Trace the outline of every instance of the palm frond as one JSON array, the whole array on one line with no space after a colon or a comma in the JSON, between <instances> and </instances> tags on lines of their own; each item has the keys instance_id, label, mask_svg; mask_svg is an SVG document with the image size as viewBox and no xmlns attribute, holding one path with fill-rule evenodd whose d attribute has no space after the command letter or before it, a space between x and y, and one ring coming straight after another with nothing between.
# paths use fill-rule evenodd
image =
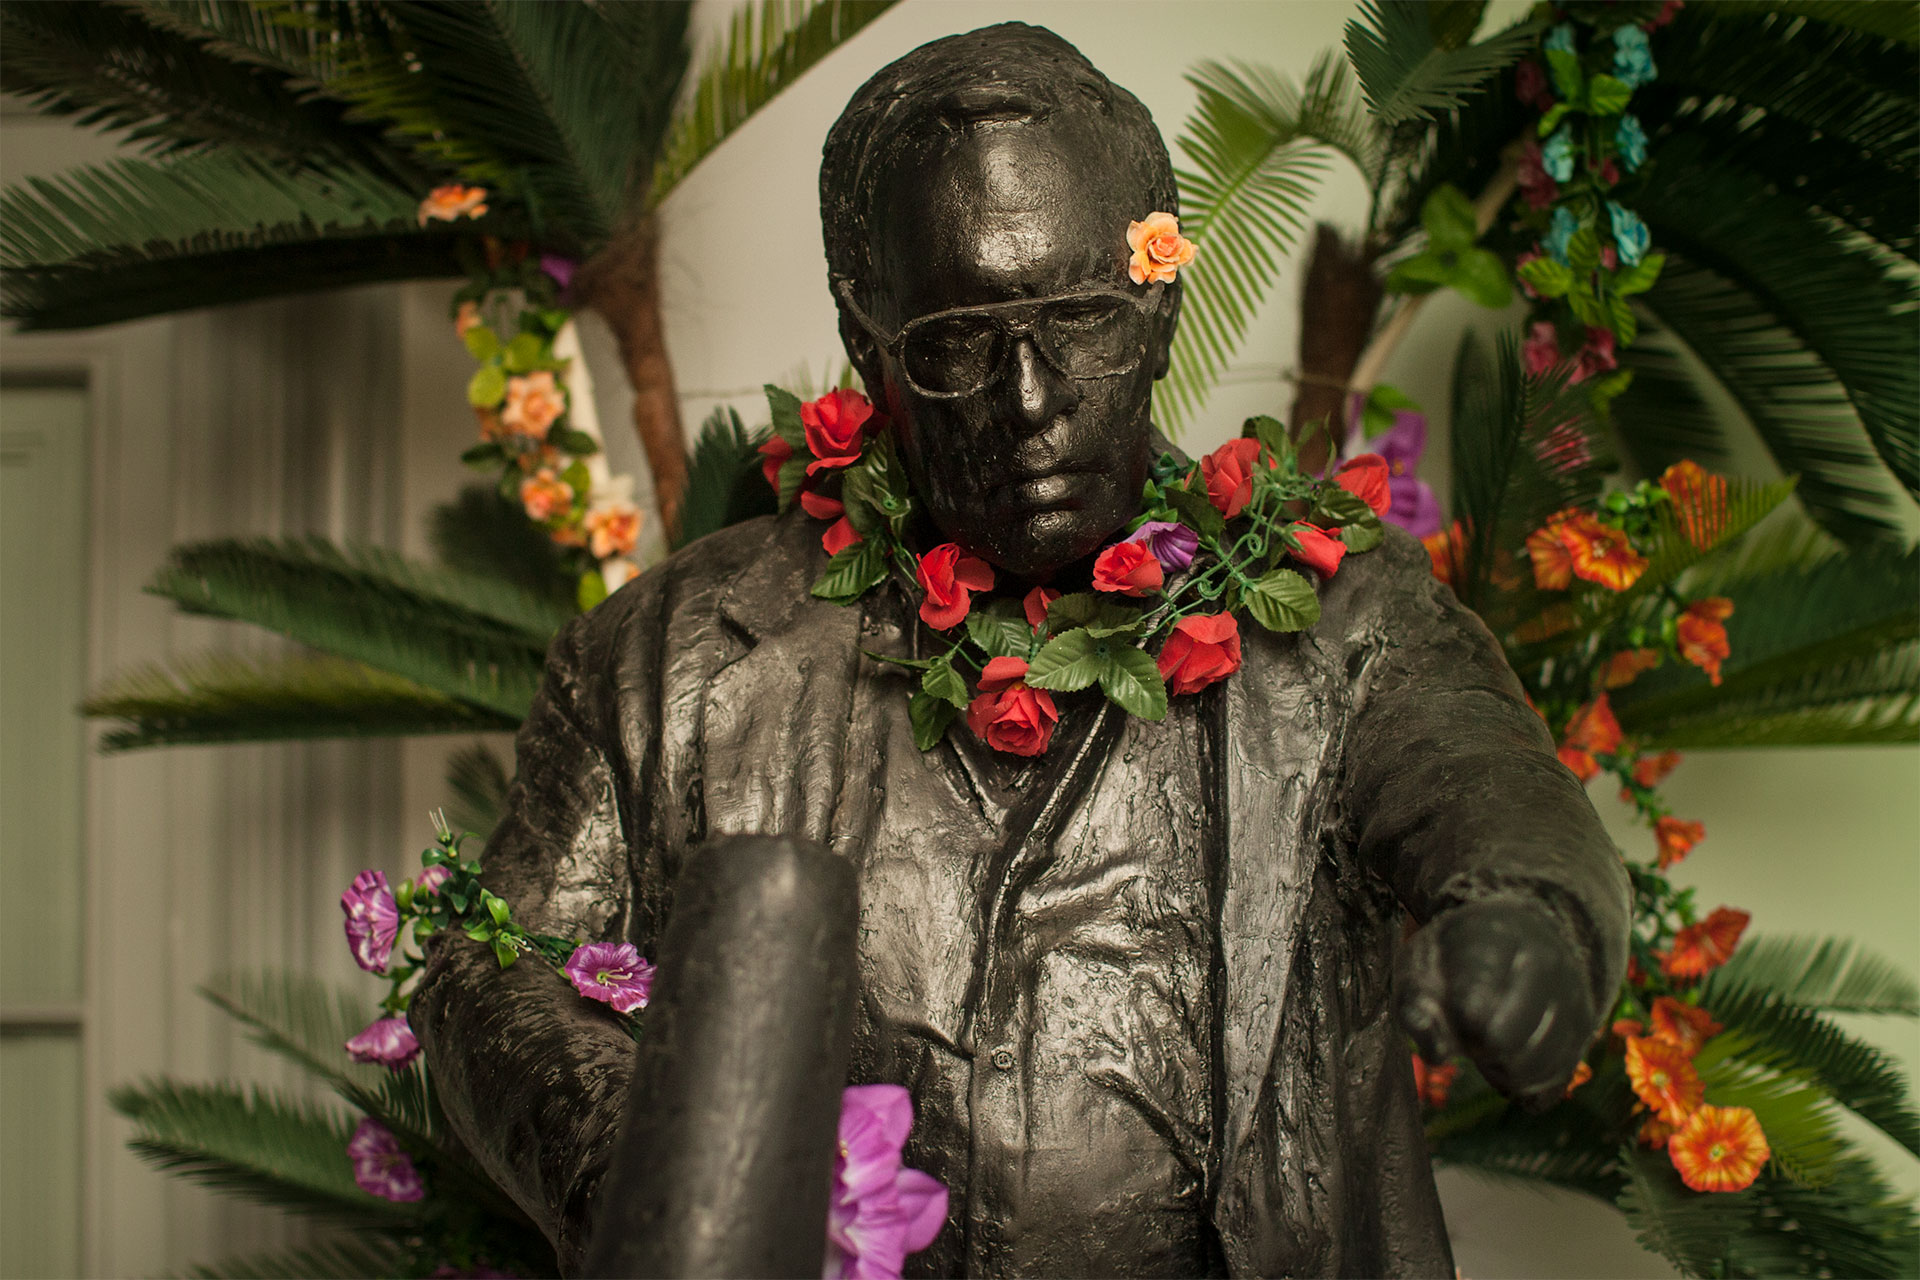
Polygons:
<instances>
[{"instance_id":1,"label":"palm frond","mask_svg":"<svg viewBox=\"0 0 1920 1280\"><path fill-rule=\"evenodd\" d=\"M403 1227L413 1216L410 1209L363 1192L354 1182L346 1148L354 1124L339 1112L255 1089L244 1092L232 1085L186 1086L162 1079L112 1091L110 1104L138 1126L129 1146L149 1164L243 1198L296 1212L335 1219L375 1230Z\"/></svg>"},{"instance_id":2,"label":"palm frond","mask_svg":"<svg viewBox=\"0 0 1920 1280\"><path fill-rule=\"evenodd\" d=\"M1613 1202L1624 1181L1613 1146L1616 1134L1629 1122L1630 1092L1625 1088L1624 1071L1616 1060L1602 1065L1594 1083L1545 1112L1534 1114L1502 1101L1472 1068L1454 1086L1447 1109L1428 1128L1429 1147L1439 1165L1464 1169L1482 1176L1547 1183ZM1497 1106L1489 1117L1472 1123L1450 1124L1454 1117L1464 1118L1492 1104Z\"/></svg>"},{"instance_id":3,"label":"palm frond","mask_svg":"<svg viewBox=\"0 0 1920 1280\"><path fill-rule=\"evenodd\" d=\"M1747 1227L1748 1203L1740 1194L1697 1194L1686 1188L1664 1152L1646 1152L1631 1144L1621 1149L1619 1160L1627 1175L1617 1203L1643 1247L1668 1259L1686 1276L1719 1275L1719 1263L1728 1253L1731 1243Z\"/></svg>"},{"instance_id":4,"label":"palm frond","mask_svg":"<svg viewBox=\"0 0 1920 1280\"><path fill-rule=\"evenodd\" d=\"M194 1280L362 1280L366 1277L402 1274L405 1252L401 1245L376 1238L331 1241L278 1252L243 1255L212 1265L199 1265L182 1274Z\"/></svg>"},{"instance_id":5,"label":"palm frond","mask_svg":"<svg viewBox=\"0 0 1920 1280\"><path fill-rule=\"evenodd\" d=\"M1731 1058L1721 1058L1700 1071L1709 1101L1719 1107L1745 1107L1753 1112L1767 1138L1773 1164L1788 1178L1812 1188L1831 1183L1848 1146L1837 1128L1836 1112L1826 1092L1796 1076L1777 1074L1746 1066Z\"/></svg>"},{"instance_id":6,"label":"palm frond","mask_svg":"<svg viewBox=\"0 0 1920 1280\"><path fill-rule=\"evenodd\" d=\"M760 515L773 513L777 505L774 494L760 473L757 450L761 440L748 435L737 413L725 406L717 407L704 423L689 460L688 478L677 546L683 546L721 528Z\"/></svg>"},{"instance_id":7,"label":"palm frond","mask_svg":"<svg viewBox=\"0 0 1920 1280\"><path fill-rule=\"evenodd\" d=\"M306 657L261 661L223 654L209 654L164 665L151 665L122 673L88 697L81 709L85 715L125 722L102 736L100 750L114 752L153 746L490 731L515 728L513 718L464 703L364 665L331 658Z\"/></svg>"},{"instance_id":8,"label":"palm frond","mask_svg":"<svg viewBox=\"0 0 1920 1280\"><path fill-rule=\"evenodd\" d=\"M1844 938L1776 937L1747 937L1726 965L1710 974L1701 988L1702 1004L1712 1009L1719 1000L1775 999L1816 1010L1837 1013L1891 1014L1920 1018L1920 984L1888 961Z\"/></svg>"},{"instance_id":9,"label":"palm frond","mask_svg":"<svg viewBox=\"0 0 1920 1280\"><path fill-rule=\"evenodd\" d=\"M1836 1162L1830 1182L1815 1190L1788 1179L1764 1175L1742 1197L1750 1202L1747 1230L1731 1243L1728 1274L1773 1277L1876 1277L1912 1274L1915 1259L1920 1257L1920 1222L1916 1221L1912 1199L1898 1196L1882 1177L1872 1160L1856 1155Z\"/></svg>"},{"instance_id":10,"label":"palm frond","mask_svg":"<svg viewBox=\"0 0 1920 1280\"><path fill-rule=\"evenodd\" d=\"M546 603L556 619L575 611L577 580L565 568L558 546L526 516L523 506L502 497L497 487L489 484L465 486L452 502L435 507L430 518L429 537L439 562L462 573L507 583Z\"/></svg>"},{"instance_id":11,"label":"palm frond","mask_svg":"<svg viewBox=\"0 0 1920 1280\"><path fill-rule=\"evenodd\" d=\"M1431 119L1457 107L1532 48L1540 26L1532 22L1520 22L1478 44L1453 45L1444 38L1444 6L1433 6L1414 0L1362 0L1359 17L1346 26L1345 47L1375 118L1386 127L1421 118Z\"/></svg>"},{"instance_id":12,"label":"palm frond","mask_svg":"<svg viewBox=\"0 0 1920 1280\"><path fill-rule=\"evenodd\" d=\"M449 759L447 784L454 797L449 813L449 820L456 831L465 830L483 841L488 837L503 811L511 779L506 768L487 746L476 743L457 752Z\"/></svg>"},{"instance_id":13,"label":"palm frond","mask_svg":"<svg viewBox=\"0 0 1920 1280\"><path fill-rule=\"evenodd\" d=\"M1188 78L1200 96L1177 144L1192 167L1179 169L1183 230L1201 250L1184 274L1182 322L1175 336L1171 369L1155 408L1174 429L1193 416L1236 349L1306 221L1307 206L1327 170L1329 149L1369 165L1378 149L1347 70L1331 52L1317 59L1299 88L1271 71L1239 64L1202 63Z\"/></svg>"},{"instance_id":14,"label":"palm frond","mask_svg":"<svg viewBox=\"0 0 1920 1280\"><path fill-rule=\"evenodd\" d=\"M706 57L688 99L675 114L652 171L649 205L657 205L709 154L782 90L889 8L895 0L760 0L741 4L731 16L726 35Z\"/></svg>"}]
</instances>

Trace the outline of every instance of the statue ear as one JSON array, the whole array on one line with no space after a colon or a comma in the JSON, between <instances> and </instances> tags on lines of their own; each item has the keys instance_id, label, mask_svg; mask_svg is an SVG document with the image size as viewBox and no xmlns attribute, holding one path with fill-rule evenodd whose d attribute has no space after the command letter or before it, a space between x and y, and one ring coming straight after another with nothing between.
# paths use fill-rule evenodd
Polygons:
<instances>
[{"instance_id":1,"label":"statue ear","mask_svg":"<svg viewBox=\"0 0 1920 1280\"><path fill-rule=\"evenodd\" d=\"M1164 378L1170 370L1170 349L1176 330L1183 297L1182 281L1176 280L1169 285L1160 313L1155 317L1150 356L1155 381Z\"/></svg>"}]
</instances>

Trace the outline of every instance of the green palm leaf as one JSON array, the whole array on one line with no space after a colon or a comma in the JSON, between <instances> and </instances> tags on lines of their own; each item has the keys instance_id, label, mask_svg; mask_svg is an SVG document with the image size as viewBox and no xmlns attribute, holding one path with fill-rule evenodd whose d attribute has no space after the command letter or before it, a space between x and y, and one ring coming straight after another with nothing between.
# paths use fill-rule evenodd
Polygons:
<instances>
[{"instance_id":1,"label":"green palm leaf","mask_svg":"<svg viewBox=\"0 0 1920 1280\"><path fill-rule=\"evenodd\" d=\"M731 17L726 35L704 62L687 101L675 115L653 167L649 205L658 205L700 162L756 112L817 63L890 7L895 0L761 0L761 4L743 3Z\"/></svg>"},{"instance_id":2,"label":"green palm leaf","mask_svg":"<svg viewBox=\"0 0 1920 1280\"><path fill-rule=\"evenodd\" d=\"M1909 5L1889 4L1882 0L1714 0L1713 4L1705 7L1716 14L1775 16L1785 25L1797 18L1807 18L1817 23L1852 30L1898 42L1912 48L1920 45L1920 10Z\"/></svg>"},{"instance_id":3,"label":"green palm leaf","mask_svg":"<svg viewBox=\"0 0 1920 1280\"><path fill-rule=\"evenodd\" d=\"M1622 1176L1614 1149L1617 1133L1630 1122L1631 1097L1619 1059L1604 1062L1589 1085L1544 1113L1533 1114L1500 1098L1471 1067L1451 1092L1448 1107L1427 1126L1429 1146L1437 1164L1462 1168L1484 1176L1547 1183L1613 1202L1622 1187Z\"/></svg>"},{"instance_id":4,"label":"green palm leaf","mask_svg":"<svg viewBox=\"0 0 1920 1280\"><path fill-rule=\"evenodd\" d=\"M1788 1179L1764 1176L1740 1198L1749 1201L1748 1228L1731 1244L1728 1274L1773 1277L1882 1277L1910 1274L1920 1251L1920 1223L1916 1222L1912 1199L1898 1196L1881 1176L1871 1160L1855 1155L1836 1163L1830 1182L1815 1190Z\"/></svg>"},{"instance_id":5,"label":"green palm leaf","mask_svg":"<svg viewBox=\"0 0 1920 1280\"><path fill-rule=\"evenodd\" d=\"M1752 1068L1724 1056L1700 1070L1708 1101L1714 1106L1747 1108L1753 1111L1767 1138L1773 1164L1788 1178L1812 1188L1832 1183L1847 1146L1838 1131L1834 1106L1825 1091L1796 1076L1778 1074Z\"/></svg>"},{"instance_id":6,"label":"green palm leaf","mask_svg":"<svg viewBox=\"0 0 1920 1280\"><path fill-rule=\"evenodd\" d=\"M1622 1148L1618 1158L1628 1177L1616 1201L1643 1247L1668 1259L1686 1276L1720 1275L1720 1260L1726 1256L1734 1238L1748 1227L1749 1202L1740 1194L1697 1194L1686 1188L1664 1152L1647 1152L1631 1144Z\"/></svg>"},{"instance_id":7,"label":"green palm leaf","mask_svg":"<svg viewBox=\"0 0 1920 1280\"><path fill-rule=\"evenodd\" d=\"M1417 119L1431 119L1462 104L1501 70L1532 50L1540 25L1529 21L1516 24L1478 44L1466 44L1462 31L1470 33L1478 21L1460 22L1459 6L1431 5L1413 0L1362 0L1360 15L1346 27L1346 49L1370 107L1381 125L1390 126Z\"/></svg>"},{"instance_id":8,"label":"green palm leaf","mask_svg":"<svg viewBox=\"0 0 1920 1280\"><path fill-rule=\"evenodd\" d=\"M477 742L455 753L449 760L447 781L454 798L448 817L454 831L467 831L483 841L489 836L504 810L511 779L507 770L493 752Z\"/></svg>"},{"instance_id":9,"label":"green palm leaf","mask_svg":"<svg viewBox=\"0 0 1920 1280\"><path fill-rule=\"evenodd\" d=\"M272 1253L243 1255L214 1265L198 1265L183 1274L195 1280L361 1280L365 1277L403 1274L405 1254L400 1245L376 1238L335 1241Z\"/></svg>"},{"instance_id":10,"label":"green palm leaf","mask_svg":"<svg viewBox=\"0 0 1920 1280\"><path fill-rule=\"evenodd\" d=\"M1726 964L1707 977L1701 993L1703 1003L1711 1009L1716 1001L1772 998L1811 1009L1836 1013L1891 1014L1920 1018L1920 984L1889 962L1844 938L1748 937Z\"/></svg>"},{"instance_id":11,"label":"green palm leaf","mask_svg":"<svg viewBox=\"0 0 1920 1280\"><path fill-rule=\"evenodd\" d=\"M682 546L719 529L758 515L773 514L777 505L774 494L760 472L757 451L760 440L748 435L737 413L725 407L716 408L703 425L690 458L677 547Z\"/></svg>"},{"instance_id":12,"label":"green palm leaf","mask_svg":"<svg viewBox=\"0 0 1920 1280\"><path fill-rule=\"evenodd\" d=\"M523 505L503 497L496 485L486 484L465 486L453 501L434 508L429 524L429 538L439 564L468 576L507 584L540 601L555 623L577 612L577 575L569 572L556 543L526 516Z\"/></svg>"},{"instance_id":13,"label":"green palm leaf","mask_svg":"<svg viewBox=\"0 0 1920 1280\"><path fill-rule=\"evenodd\" d=\"M160 745L489 731L516 728L513 718L464 703L363 665L330 658L303 657L263 661L211 653L165 666L154 665L123 673L90 696L81 709L88 716L126 722L102 736L100 748L108 753Z\"/></svg>"}]
</instances>

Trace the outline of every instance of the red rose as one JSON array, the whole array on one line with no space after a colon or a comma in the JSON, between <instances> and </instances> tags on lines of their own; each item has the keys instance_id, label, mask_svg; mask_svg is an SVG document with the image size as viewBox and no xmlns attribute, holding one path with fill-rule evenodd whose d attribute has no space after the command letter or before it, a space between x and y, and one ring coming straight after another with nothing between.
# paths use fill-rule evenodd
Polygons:
<instances>
[{"instance_id":1,"label":"red rose","mask_svg":"<svg viewBox=\"0 0 1920 1280\"><path fill-rule=\"evenodd\" d=\"M1193 693L1236 672L1241 666L1241 643L1236 622L1229 613L1212 615L1195 615L1181 619L1167 639L1157 659L1157 666L1171 694Z\"/></svg>"},{"instance_id":2,"label":"red rose","mask_svg":"<svg viewBox=\"0 0 1920 1280\"><path fill-rule=\"evenodd\" d=\"M1250 499L1252 467L1260 449L1259 441L1249 438L1239 438L1229 442L1201 460L1201 474L1206 484L1209 501L1228 519L1236 517Z\"/></svg>"},{"instance_id":3,"label":"red rose","mask_svg":"<svg viewBox=\"0 0 1920 1280\"><path fill-rule=\"evenodd\" d=\"M827 496L803 489L798 496L799 503L806 513L814 518L831 520L844 516L844 504L840 501Z\"/></svg>"},{"instance_id":4,"label":"red rose","mask_svg":"<svg viewBox=\"0 0 1920 1280\"><path fill-rule=\"evenodd\" d=\"M1093 568L1092 585L1098 591L1136 596L1159 590L1164 581L1163 569L1157 559L1142 543L1122 542L1110 546L1099 554Z\"/></svg>"},{"instance_id":5,"label":"red rose","mask_svg":"<svg viewBox=\"0 0 1920 1280\"><path fill-rule=\"evenodd\" d=\"M1023 609L1026 619L1036 632L1045 629L1048 607L1061 596L1059 591L1043 586L1037 586L1031 590L1023 600Z\"/></svg>"},{"instance_id":6,"label":"red rose","mask_svg":"<svg viewBox=\"0 0 1920 1280\"><path fill-rule=\"evenodd\" d=\"M779 472L784 463L792 457L794 448L785 440L777 434L772 436L758 448L758 452L763 456L762 471L770 487L779 492Z\"/></svg>"},{"instance_id":7,"label":"red rose","mask_svg":"<svg viewBox=\"0 0 1920 1280\"><path fill-rule=\"evenodd\" d=\"M1327 578L1333 576L1347 550L1345 543L1311 523L1302 521L1292 524L1288 530L1299 542L1299 549L1292 555Z\"/></svg>"},{"instance_id":8,"label":"red rose","mask_svg":"<svg viewBox=\"0 0 1920 1280\"><path fill-rule=\"evenodd\" d=\"M992 749L1020 756L1034 756L1045 752L1059 717L1054 702L1046 691L1032 689L1021 683L1029 665L1022 659L999 656L989 661L980 680L980 694L970 702L966 715L969 729Z\"/></svg>"},{"instance_id":9,"label":"red rose","mask_svg":"<svg viewBox=\"0 0 1920 1280\"><path fill-rule=\"evenodd\" d=\"M925 594L919 613L921 618L935 630L949 630L965 618L970 609L970 592L990 590L994 582L992 570L984 561L963 552L956 544L948 543L934 548L920 558L915 577Z\"/></svg>"},{"instance_id":10,"label":"red rose","mask_svg":"<svg viewBox=\"0 0 1920 1280\"><path fill-rule=\"evenodd\" d=\"M844 467L858 460L862 450L864 430L873 415L872 405L858 392L841 388L801 406L800 413L808 449L814 456L807 469L810 475L822 469Z\"/></svg>"},{"instance_id":11,"label":"red rose","mask_svg":"<svg viewBox=\"0 0 1920 1280\"><path fill-rule=\"evenodd\" d=\"M1389 466L1385 460L1377 454L1368 453L1359 455L1342 464L1334 478L1338 485L1364 500L1376 516L1384 516L1391 503Z\"/></svg>"},{"instance_id":12,"label":"red rose","mask_svg":"<svg viewBox=\"0 0 1920 1280\"><path fill-rule=\"evenodd\" d=\"M822 544L829 555L835 555L847 547L864 541L863 537L855 531L849 520L842 516L822 535Z\"/></svg>"}]
</instances>

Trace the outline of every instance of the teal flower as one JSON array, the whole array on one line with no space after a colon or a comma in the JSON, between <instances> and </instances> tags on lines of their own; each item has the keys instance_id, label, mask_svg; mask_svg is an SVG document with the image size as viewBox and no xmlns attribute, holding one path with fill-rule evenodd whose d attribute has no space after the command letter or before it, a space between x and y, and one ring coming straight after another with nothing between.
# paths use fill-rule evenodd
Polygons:
<instances>
[{"instance_id":1,"label":"teal flower","mask_svg":"<svg viewBox=\"0 0 1920 1280\"><path fill-rule=\"evenodd\" d=\"M1646 33L1637 26L1629 24L1616 30L1613 37L1615 49L1612 73L1632 90L1657 79L1657 68L1652 57Z\"/></svg>"},{"instance_id":2,"label":"teal flower","mask_svg":"<svg viewBox=\"0 0 1920 1280\"><path fill-rule=\"evenodd\" d=\"M1636 214L1614 201L1607 201L1607 208L1612 225L1614 238L1622 264L1629 266L1639 265L1650 245L1650 233L1645 224Z\"/></svg>"},{"instance_id":3,"label":"teal flower","mask_svg":"<svg viewBox=\"0 0 1920 1280\"><path fill-rule=\"evenodd\" d=\"M1563 265L1569 265L1567 248L1571 237L1579 228L1578 219L1569 208L1561 207L1555 209L1550 229L1543 242L1543 246L1551 257Z\"/></svg>"},{"instance_id":4,"label":"teal flower","mask_svg":"<svg viewBox=\"0 0 1920 1280\"><path fill-rule=\"evenodd\" d=\"M1555 181L1564 183L1572 177L1574 165L1574 146L1568 130L1564 125L1551 136L1542 149L1543 165Z\"/></svg>"},{"instance_id":5,"label":"teal flower","mask_svg":"<svg viewBox=\"0 0 1920 1280\"><path fill-rule=\"evenodd\" d=\"M1648 139L1641 124L1633 114L1622 115L1615 132L1614 138L1622 163L1628 172L1636 171L1646 160Z\"/></svg>"},{"instance_id":6,"label":"teal flower","mask_svg":"<svg viewBox=\"0 0 1920 1280\"><path fill-rule=\"evenodd\" d=\"M1551 30L1544 43L1546 49L1575 54L1574 31L1570 24L1562 23Z\"/></svg>"}]
</instances>

